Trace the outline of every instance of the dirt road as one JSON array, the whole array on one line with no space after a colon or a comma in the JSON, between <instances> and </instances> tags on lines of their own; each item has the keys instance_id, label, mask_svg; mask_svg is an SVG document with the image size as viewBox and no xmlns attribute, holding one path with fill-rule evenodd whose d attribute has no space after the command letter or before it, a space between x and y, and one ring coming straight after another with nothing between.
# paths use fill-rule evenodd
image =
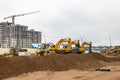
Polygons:
<instances>
[{"instance_id":1,"label":"dirt road","mask_svg":"<svg viewBox=\"0 0 120 80\"><path fill-rule=\"evenodd\" d=\"M120 80L120 74L119 76L120 72L120 66L109 66L108 69L109 67L112 71L111 72L107 72L93 71L80 71L76 70L62 71L53 72L51 71L40 71L31 73L27 73L17 76L19 77L14 77L6 79L4 80Z\"/></svg>"}]
</instances>

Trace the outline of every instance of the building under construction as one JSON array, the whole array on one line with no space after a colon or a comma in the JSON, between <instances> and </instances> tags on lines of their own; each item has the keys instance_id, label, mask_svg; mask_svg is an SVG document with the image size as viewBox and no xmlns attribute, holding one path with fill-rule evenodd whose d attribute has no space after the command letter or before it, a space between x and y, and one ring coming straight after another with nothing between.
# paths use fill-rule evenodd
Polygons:
<instances>
[{"instance_id":1,"label":"building under construction","mask_svg":"<svg viewBox=\"0 0 120 80\"><path fill-rule=\"evenodd\" d=\"M36 44L41 43L41 39L42 33L43 32L37 31L32 30L34 29L28 30L28 26L19 25L15 25L11 23L7 22L4 22L0 23L0 47L3 48L8 48L14 46L22 48L29 48L33 45L31 44Z\"/></svg>"}]
</instances>

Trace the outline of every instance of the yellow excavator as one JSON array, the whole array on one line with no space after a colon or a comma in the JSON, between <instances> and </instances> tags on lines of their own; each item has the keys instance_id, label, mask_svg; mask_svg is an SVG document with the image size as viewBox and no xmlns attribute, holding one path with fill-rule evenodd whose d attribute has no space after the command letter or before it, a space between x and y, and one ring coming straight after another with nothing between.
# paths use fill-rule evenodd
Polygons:
<instances>
[{"instance_id":1,"label":"yellow excavator","mask_svg":"<svg viewBox=\"0 0 120 80\"><path fill-rule=\"evenodd\" d=\"M119 55L120 53L120 46L113 46L115 47L110 47L110 48L107 53L107 55Z\"/></svg>"},{"instance_id":2,"label":"yellow excavator","mask_svg":"<svg viewBox=\"0 0 120 80\"><path fill-rule=\"evenodd\" d=\"M75 41L72 41L70 37L69 39L60 39L54 46L50 47L49 51L50 49L50 51L54 51L59 54L73 53L84 53L85 51L85 45L88 45L89 47L89 52L91 52L92 43L90 42L91 43L85 42L83 42L81 46L80 43L80 41L79 40Z\"/></svg>"}]
</instances>

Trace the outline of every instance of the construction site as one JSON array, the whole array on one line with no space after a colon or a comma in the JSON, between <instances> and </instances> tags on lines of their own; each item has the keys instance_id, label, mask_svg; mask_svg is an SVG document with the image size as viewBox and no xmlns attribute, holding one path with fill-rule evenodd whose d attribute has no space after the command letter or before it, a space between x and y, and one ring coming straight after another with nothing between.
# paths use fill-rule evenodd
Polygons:
<instances>
[{"instance_id":1,"label":"construction site","mask_svg":"<svg viewBox=\"0 0 120 80\"><path fill-rule=\"evenodd\" d=\"M37 12L33 12L9 16L3 18L6 19L11 18L13 22L1 22L0 25L0 80L120 80L120 75L119 77L120 71L120 46L114 46L113 48L111 45L108 49L98 52L96 52L93 48L92 41L85 41L81 42L80 40L75 40L75 41L70 38L63 39L59 39L55 44L43 43L42 42L42 31L36 31L33 29L28 30L28 26L21 25L15 24L15 17L17 17L31 14L40 12L38 10Z\"/></svg>"}]
</instances>

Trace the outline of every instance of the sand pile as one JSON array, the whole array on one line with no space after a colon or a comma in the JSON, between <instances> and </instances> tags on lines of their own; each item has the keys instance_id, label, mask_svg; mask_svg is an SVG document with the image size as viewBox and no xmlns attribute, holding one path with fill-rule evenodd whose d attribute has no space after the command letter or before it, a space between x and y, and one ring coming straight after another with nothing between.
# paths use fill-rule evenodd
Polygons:
<instances>
[{"instance_id":1,"label":"sand pile","mask_svg":"<svg viewBox=\"0 0 120 80\"><path fill-rule=\"evenodd\" d=\"M36 71L44 71L48 70L53 71L64 71L72 69L82 70L86 70L91 68L95 68L103 66L99 61L101 60L104 61L108 62L113 61L119 61L120 59L120 58L107 58L99 54L95 53L91 54L74 54L58 55L44 56L24 57L20 57L18 56L9 58L1 57L0 58L0 79L6 78L9 77L18 75L24 73Z\"/></svg>"}]
</instances>

